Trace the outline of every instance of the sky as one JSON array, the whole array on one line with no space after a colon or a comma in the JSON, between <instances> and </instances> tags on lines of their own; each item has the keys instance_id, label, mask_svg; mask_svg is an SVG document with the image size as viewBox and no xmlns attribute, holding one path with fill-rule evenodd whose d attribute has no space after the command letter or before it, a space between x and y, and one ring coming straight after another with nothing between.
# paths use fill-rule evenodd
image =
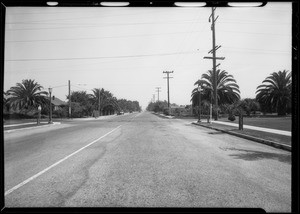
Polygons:
<instances>
[{"instance_id":1,"label":"sky","mask_svg":"<svg viewBox=\"0 0 300 214\"><path fill-rule=\"evenodd\" d=\"M170 82L170 102L180 105L191 105L191 92L195 88L194 84L202 75L212 68L212 60L202 58L212 55L208 53L212 48L212 33L209 18L212 8L200 7L99 7L6 7L4 87L5 91L25 79L33 79L41 85L48 91L49 86L53 88L52 94L65 102L68 91L68 79L71 83L71 91L85 91L92 94L92 88L103 88L110 91L116 98L138 101L144 110L150 101L159 99L156 87L160 87L159 100L167 100L167 84L166 75L162 71L172 71ZM218 60L219 68L226 71L233 76L239 85L241 98L255 98L256 87L272 73L284 70L291 71L292 29L292 2L269 2L265 7L220 7L215 10L215 17L219 16L215 24L216 36L216 45L222 45L217 51L217 57L225 57L225 60Z\"/></svg>"}]
</instances>

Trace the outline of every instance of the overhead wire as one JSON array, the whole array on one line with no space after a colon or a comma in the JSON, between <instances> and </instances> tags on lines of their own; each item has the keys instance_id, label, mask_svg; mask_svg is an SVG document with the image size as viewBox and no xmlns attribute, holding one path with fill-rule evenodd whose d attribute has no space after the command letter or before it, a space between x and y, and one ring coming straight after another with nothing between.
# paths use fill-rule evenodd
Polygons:
<instances>
[{"instance_id":1,"label":"overhead wire","mask_svg":"<svg viewBox=\"0 0 300 214\"><path fill-rule=\"evenodd\" d=\"M19 42L25 42L23 43L30 42L40 42L57 41L62 41L85 40L104 39L121 38L139 37L142 37L147 36L145 37L152 36L169 35L179 34L192 33L198 33L201 31L195 31L187 32L183 31L185 32L173 32L165 33L147 34L127 35L121 36L112 36L94 37L76 38L51 39L47 39L25 40L19 40L11 41L9 40L4 42L8 43Z\"/></svg>"},{"instance_id":2,"label":"overhead wire","mask_svg":"<svg viewBox=\"0 0 300 214\"><path fill-rule=\"evenodd\" d=\"M152 54L143 54L135 55L131 55L107 56L91 57L87 57L69 58L47 58L41 59L43 58L37 59L5 59L5 61L47 61L66 60L78 60L95 59L99 59L118 58L128 58L143 57L162 56L174 55L179 54L189 54L198 53L194 51L187 51L185 52L181 52L175 53L177 52L172 53L168 53Z\"/></svg>"},{"instance_id":3,"label":"overhead wire","mask_svg":"<svg viewBox=\"0 0 300 214\"><path fill-rule=\"evenodd\" d=\"M44 22L53 21L60 21L77 20L91 19L100 18L111 17L122 16L141 15L139 14L143 15L146 13L144 12L142 13L134 13L122 14L118 14L100 15L98 13L96 17L95 15L86 17L86 16L81 17L65 18L54 19L44 20L39 20L31 21L31 23L25 22L17 22L11 23L13 22L7 22L6 24L40 24L52 24L50 23L46 23ZM74 11L73 14L76 14ZM6 14L9 15L9 13Z\"/></svg>"},{"instance_id":4,"label":"overhead wire","mask_svg":"<svg viewBox=\"0 0 300 214\"><path fill-rule=\"evenodd\" d=\"M156 22L145 22L127 23L104 23L107 25L99 25L99 23L96 23L93 25L80 24L77 26L66 26L62 27L42 28L7 28L6 31L16 31L29 30L27 31L34 30L48 30L61 29L66 30L64 29L81 28L98 28L107 27L124 26L143 25L149 25L154 24L158 25L165 24L185 24L191 22L191 20L172 20L174 21ZM67 25L69 25L68 23Z\"/></svg>"},{"instance_id":5,"label":"overhead wire","mask_svg":"<svg viewBox=\"0 0 300 214\"><path fill-rule=\"evenodd\" d=\"M178 52L182 52L184 47L184 44L187 38L188 37L189 37L191 33L187 32L189 33L185 34L183 41L182 39L180 45L178 46L178 50L182 50ZM197 13L195 17L188 27L188 29L191 29L193 25L195 22L195 21L199 20L198 21L200 20L198 19L197 18L200 13ZM183 56L181 54L181 58L179 55L177 55L175 61L174 59L175 64L178 63L176 64L180 64L182 60Z\"/></svg>"},{"instance_id":6,"label":"overhead wire","mask_svg":"<svg viewBox=\"0 0 300 214\"><path fill-rule=\"evenodd\" d=\"M270 33L266 33L252 32L248 32L236 31L220 30L220 32L231 33L235 33L248 34L252 34L263 35L278 36L292 36L289 34L282 34Z\"/></svg>"},{"instance_id":7,"label":"overhead wire","mask_svg":"<svg viewBox=\"0 0 300 214\"><path fill-rule=\"evenodd\" d=\"M64 18L57 19L43 20L39 20L31 21L32 23L30 24L48 24L44 22L47 21L45 22L52 21L61 21L72 20L76 20L81 19L79 20L89 19L102 18L109 17L124 16L141 15L145 15L147 12L134 13L130 12L132 13L120 14L113 14L103 15L99 13L97 16L91 16L85 17L87 16L82 17ZM153 10L155 11L151 11L151 14L156 13L154 14L161 13L166 14L166 12L165 11L161 11ZM21 22L9 23L9 22L6 24L25 24L29 22ZM75 14L77 13L75 12L71 12ZM5 14L8 15L10 15L10 13ZM43 13L41 14L45 15L47 14ZM50 24L52 23L47 23ZM81 10L80 12L82 12ZM149 11L148 13L150 13Z\"/></svg>"},{"instance_id":8,"label":"overhead wire","mask_svg":"<svg viewBox=\"0 0 300 214\"><path fill-rule=\"evenodd\" d=\"M198 40L199 41L201 37L199 36L195 38L197 39L193 42L190 41L188 48L189 50L194 44L198 44ZM199 17L198 21L200 20L204 20L204 18L206 14L204 12L202 17ZM181 62L180 63L184 62L184 61L187 57L187 55L183 55L182 58ZM205 23L204 23L200 31L202 33L206 25ZM197 50L198 52L202 52L198 49ZM195 23L192 25L195 25L196 21ZM200 16L200 13L199 14Z\"/></svg>"}]
</instances>

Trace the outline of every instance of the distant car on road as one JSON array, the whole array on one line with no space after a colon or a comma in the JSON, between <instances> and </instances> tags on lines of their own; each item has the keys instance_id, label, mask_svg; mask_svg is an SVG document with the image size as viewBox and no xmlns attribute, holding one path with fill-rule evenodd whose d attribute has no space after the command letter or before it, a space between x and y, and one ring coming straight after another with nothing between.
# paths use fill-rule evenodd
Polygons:
<instances>
[{"instance_id":1,"label":"distant car on road","mask_svg":"<svg viewBox=\"0 0 300 214\"><path fill-rule=\"evenodd\" d=\"M118 115L123 115L124 113L125 112L121 111L116 114Z\"/></svg>"}]
</instances>

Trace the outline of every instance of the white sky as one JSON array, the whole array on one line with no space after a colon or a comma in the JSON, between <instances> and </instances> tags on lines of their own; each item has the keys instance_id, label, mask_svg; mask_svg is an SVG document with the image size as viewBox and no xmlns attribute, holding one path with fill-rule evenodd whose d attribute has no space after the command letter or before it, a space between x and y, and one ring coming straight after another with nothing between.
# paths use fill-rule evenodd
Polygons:
<instances>
[{"instance_id":1,"label":"white sky","mask_svg":"<svg viewBox=\"0 0 300 214\"><path fill-rule=\"evenodd\" d=\"M157 100L156 87L161 87L160 100L167 100L167 82L162 71L169 70L174 71L170 80L170 102L182 105L190 104L191 93L197 80L212 67L212 61L202 57L212 55L207 53L212 49L212 33L208 19L211 13L211 8L196 7L190 8L174 7L165 8L95 7L91 8L65 7L8 7L6 13L5 56L4 90L8 89L24 79L34 79L47 90L49 86L53 87L53 95L65 101L68 93L67 80L71 80L71 91L86 90L89 94L93 88L103 87L119 99L137 100L144 109L150 101L154 93ZM265 7L237 8L216 8L215 15L219 15L216 24L216 45L222 46L217 52L217 56L222 56L226 59L220 62L220 69L224 70L233 75L240 87L241 98L254 98L256 89L267 76L274 72L285 69L291 71L291 55L292 3L270 2Z\"/></svg>"}]
</instances>

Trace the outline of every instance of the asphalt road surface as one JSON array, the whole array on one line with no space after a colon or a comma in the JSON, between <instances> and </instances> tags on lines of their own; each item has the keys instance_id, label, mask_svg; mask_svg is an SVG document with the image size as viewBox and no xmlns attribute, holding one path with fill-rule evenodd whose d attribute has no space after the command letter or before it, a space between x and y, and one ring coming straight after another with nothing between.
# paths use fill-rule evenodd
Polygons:
<instances>
[{"instance_id":1,"label":"asphalt road surface","mask_svg":"<svg viewBox=\"0 0 300 214\"><path fill-rule=\"evenodd\" d=\"M249 207L262 208L269 212L291 212L291 153L261 144L201 127L192 125L189 121L185 120L161 118L148 112L142 112L111 117L100 120L76 120L58 125L30 130L18 131L4 134L5 170L5 207L12 207Z\"/></svg>"}]
</instances>

